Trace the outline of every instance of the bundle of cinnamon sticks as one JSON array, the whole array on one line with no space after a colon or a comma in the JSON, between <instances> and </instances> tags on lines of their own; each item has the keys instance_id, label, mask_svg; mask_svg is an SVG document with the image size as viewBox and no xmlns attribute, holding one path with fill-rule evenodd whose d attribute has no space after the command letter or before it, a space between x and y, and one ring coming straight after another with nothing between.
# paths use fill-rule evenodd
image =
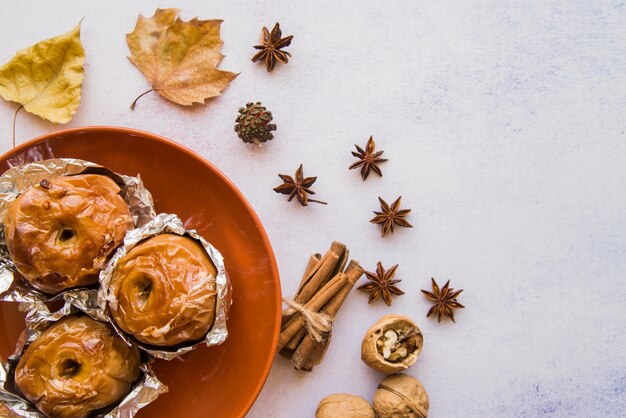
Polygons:
<instances>
[{"instance_id":1,"label":"bundle of cinnamon sticks","mask_svg":"<svg viewBox=\"0 0 626 418\"><path fill-rule=\"evenodd\" d=\"M352 260L348 263L349 252L345 245L335 240L325 255L315 254L311 256L293 301L307 311L317 313L330 323L330 327L320 333L312 333L305 317L300 311L293 313L294 309L283 311L281 331L278 343L278 350L281 355L290 359L296 370L311 371L313 367L321 362L329 345L332 331L332 322L347 296L364 271L356 260Z\"/></svg>"}]
</instances>

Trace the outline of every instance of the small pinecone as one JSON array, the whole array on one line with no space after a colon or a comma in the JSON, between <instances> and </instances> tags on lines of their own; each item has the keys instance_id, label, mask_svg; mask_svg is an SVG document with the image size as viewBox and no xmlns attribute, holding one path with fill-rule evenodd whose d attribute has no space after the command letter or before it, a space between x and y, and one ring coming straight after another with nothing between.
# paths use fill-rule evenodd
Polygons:
<instances>
[{"instance_id":1,"label":"small pinecone","mask_svg":"<svg viewBox=\"0 0 626 418\"><path fill-rule=\"evenodd\" d=\"M245 142L259 144L274 138L272 131L276 130L276 125L270 123L273 118L271 112L267 111L265 107L259 102L255 103L247 103L245 107L240 108L236 121L235 130L240 138Z\"/></svg>"}]
</instances>

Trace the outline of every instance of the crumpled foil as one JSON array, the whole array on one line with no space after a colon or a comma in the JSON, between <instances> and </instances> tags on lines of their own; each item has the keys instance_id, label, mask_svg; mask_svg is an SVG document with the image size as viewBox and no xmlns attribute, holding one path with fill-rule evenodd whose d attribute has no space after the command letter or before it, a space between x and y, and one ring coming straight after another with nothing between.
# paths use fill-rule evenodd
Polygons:
<instances>
[{"instance_id":1,"label":"crumpled foil","mask_svg":"<svg viewBox=\"0 0 626 418\"><path fill-rule=\"evenodd\" d=\"M29 311L26 322L26 329L18 341L16 352L8 358L8 363L0 362L0 402L5 404L10 410L20 417L29 418L46 418L29 400L23 397L15 387L14 379L15 369L22 355L30 344L34 341L49 327L56 321L64 317L79 312L77 308L65 305L65 311L50 312L46 304L39 302L28 303ZM98 418L131 418L142 408L155 400L158 396L167 392L168 388L157 378L152 369L152 359L140 365L142 375L124 399L110 411L102 415L98 415Z\"/></svg>"},{"instance_id":2,"label":"crumpled foil","mask_svg":"<svg viewBox=\"0 0 626 418\"><path fill-rule=\"evenodd\" d=\"M63 158L39 161L12 167L0 176L0 301L29 302L50 300L54 297L37 290L30 286L22 280L14 280L15 267L10 257L4 235L4 220L8 205L20 195L44 179L53 176L67 176L81 174L99 174L108 176L121 185L121 195L129 205L135 226L143 226L156 216L152 197L139 176L133 177L114 173L98 164L78 159ZM73 289L53 298L68 297L65 293L84 292L80 289Z\"/></svg>"},{"instance_id":3,"label":"crumpled foil","mask_svg":"<svg viewBox=\"0 0 626 418\"><path fill-rule=\"evenodd\" d=\"M98 306L101 310L97 316L106 316L115 329L126 342L137 346L156 358L170 360L194 349L203 343L207 346L219 345L225 341L228 335L226 322L229 309L232 302L231 295L231 285L226 272L223 258L219 251L194 230L186 230L181 219L177 216L172 214L159 214L154 219L144 226L127 232L122 246L118 248L108 263L100 273L99 279L101 284L97 297L97 301L95 305L87 303L88 307ZM170 233L188 236L199 241L204 248L217 269L216 284L217 293L214 324L202 341L192 345L169 349L165 347L157 347L147 345L133 339L117 326L108 309L108 304L116 301L114 294L108 291L114 269L118 261L128 253L138 243L148 238L165 233Z\"/></svg>"}]
</instances>

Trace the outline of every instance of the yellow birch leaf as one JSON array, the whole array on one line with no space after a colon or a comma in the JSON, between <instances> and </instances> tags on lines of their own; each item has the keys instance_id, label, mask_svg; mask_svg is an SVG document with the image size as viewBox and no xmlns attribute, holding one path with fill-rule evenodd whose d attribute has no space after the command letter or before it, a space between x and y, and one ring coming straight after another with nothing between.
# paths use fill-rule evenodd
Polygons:
<instances>
[{"instance_id":1,"label":"yellow birch leaf","mask_svg":"<svg viewBox=\"0 0 626 418\"><path fill-rule=\"evenodd\" d=\"M147 18L139 16L134 31L125 37L131 53L129 60L141 71L157 93L171 101L183 105L191 105L195 103L204 103L205 99L219 95L238 74L220 70L216 68L224 56L220 53L223 43L220 37L220 26L223 20L200 20L196 18L186 22L179 19L179 9L157 9L153 17Z\"/></svg>"},{"instance_id":2,"label":"yellow birch leaf","mask_svg":"<svg viewBox=\"0 0 626 418\"><path fill-rule=\"evenodd\" d=\"M85 54L80 38L80 22L74 29L69 32L40 42L28 48L18 51L12 59L0 68L0 96L6 100L19 103L29 112L55 123L68 123L76 112L80 103L82 84L84 77L83 65L85 58Z\"/></svg>"}]
</instances>

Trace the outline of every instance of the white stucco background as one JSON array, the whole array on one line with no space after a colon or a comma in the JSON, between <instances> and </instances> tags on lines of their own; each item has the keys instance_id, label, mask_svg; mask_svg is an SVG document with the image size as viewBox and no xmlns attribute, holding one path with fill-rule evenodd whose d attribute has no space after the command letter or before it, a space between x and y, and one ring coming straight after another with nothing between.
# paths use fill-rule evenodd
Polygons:
<instances>
[{"instance_id":1,"label":"white stucco background","mask_svg":"<svg viewBox=\"0 0 626 418\"><path fill-rule=\"evenodd\" d=\"M386 267L399 262L397 277L406 295L396 298L390 309L381 302L368 306L365 293L353 291L337 317L332 344L324 362L310 374L295 372L287 361L279 357L249 417L312 417L319 399L333 392L350 392L370 399L383 374L368 369L359 359L360 341L366 329L386 312L408 315L420 325L425 338L424 352L409 373L422 381L431 398L430 417L617 417L626 415L626 6L623 1L315 1L191 1L159 2L0 1L0 62L7 62L17 50L70 29L84 16L82 38L87 55L82 104L70 125L120 125L151 131L178 141L211 161L237 184L259 213L275 250L285 294L293 294L310 253L323 252L335 238L348 244L354 257L371 270L380 259ZM220 68L242 73L220 98L190 109L179 107L153 94L143 97L133 113L127 106L149 86L143 77L128 61L124 34L132 30L138 13L150 16L157 6L182 8L184 17L221 18L225 58ZM262 101L273 113L278 127L275 140L260 149L241 143L232 129L238 108L249 101ZM277 22L293 37L291 62L270 73L249 61L262 26ZM418 290L428 287L431 276L465 290L458 300L468 308L457 313L457 324L440 323L424 317L430 306ZM298 207L273 192L279 173L291 173L303 162L306 174L320 176L314 188L329 206ZM414 227L381 240L379 229L368 222L380 196L390 201L401 194ZM362 182L357 172L348 172L353 144L363 145L371 134L390 161L381 166L385 176ZM17 142L62 128L23 112L17 118ZM14 104L0 102L0 151L9 150Z\"/></svg>"}]
</instances>

